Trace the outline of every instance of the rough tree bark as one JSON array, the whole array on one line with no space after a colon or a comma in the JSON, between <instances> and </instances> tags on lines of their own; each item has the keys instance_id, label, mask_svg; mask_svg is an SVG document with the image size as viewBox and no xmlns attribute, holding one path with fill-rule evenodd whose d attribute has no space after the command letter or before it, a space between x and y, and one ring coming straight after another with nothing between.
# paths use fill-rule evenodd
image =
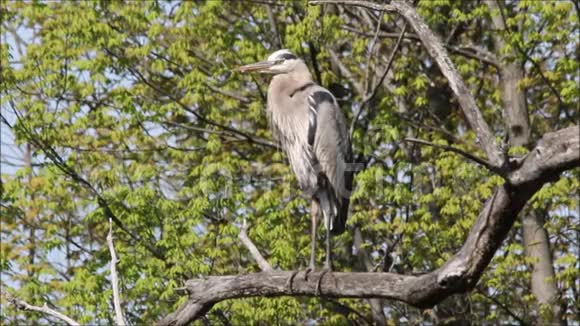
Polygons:
<instances>
[{"instance_id":1,"label":"rough tree bark","mask_svg":"<svg viewBox=\"0 0 580 326\"><path fill-rule=\"evenodd\" d=\"M411 5L400 0L384 5L363 1L311 1L311 4L329 3L351 5L397 13L403 16L415 31L430 54L437 63L455 95L467 120L478 136L481 146L486 152L491 165L496 167L505 180L504 185L498 187L492 196L485 204L461 249L439 269L426 274L416 276L387 273L328 273L321 282L320 295L328 297L377 298L398 300L420 308L431 307L453 294L468 291L473 288L511 228L519 213L527 202L543 185L556 179L564 171L580 166L580 128L575 126L545 134L532 151L524 157L505 164L503 156L499 150L490 129L476 105L473 97L460 77L441 42L429 28ZM289 282L295 271L274 271L243 275L217 276L186 281L190 299L177 310L159 321L158 325L183 325L202 316L216 303L227 299L257 296L271 297L280 296L318 296L317 281L322 273L311 272L308 278L296 277Z\"/></svg>"}]
</instances>

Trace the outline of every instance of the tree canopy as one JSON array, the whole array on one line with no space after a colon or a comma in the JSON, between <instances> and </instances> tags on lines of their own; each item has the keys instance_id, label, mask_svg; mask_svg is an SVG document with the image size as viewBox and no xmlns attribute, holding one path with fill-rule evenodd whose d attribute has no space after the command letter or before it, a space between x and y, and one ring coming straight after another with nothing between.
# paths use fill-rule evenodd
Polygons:
<instances>
[{"instance_id":1,"label":"tree canopy","mask_svg":"<svg viewBox=\"0 0 580 326\"><path fill-rule=\"evenodd\" d=\"M246 275L268 283L268 275L305 269L309 256L309 199L303 195L269 129L265 113L268 76L245 76L232 71L236 66L262 60L275 50L286 47L305 60L317 82L334 93L350 125L354 155L363 168L356 175L346 233L334 238L334 252L336 275L336 295L313 295L307 284L297 283L297 296L271 290L204 305L196 323L217 325L296 324L435 324L456 322L493 323L580 322L579 179L579 5L577 1L395 1L391 4L341 1L158 1L95 1L2 1L1 75L0 79L2 132L1 227L2 324L53 323L56 317L27 310L23 303L39 307L45 305L83 324L116 323L109 265L116 265L122 309L129 324L151 324L188 305L192 287L204 288L215 276ZM341 283L358 271L388 277L436 277L424 302L394 295L341 295ZM111 227L118 261L112 261L106 238ZM467 270L453 270L457 261L466 262ZM318 262L322 262L324 246L319 245Z\"/></svg>"}]
</instances>

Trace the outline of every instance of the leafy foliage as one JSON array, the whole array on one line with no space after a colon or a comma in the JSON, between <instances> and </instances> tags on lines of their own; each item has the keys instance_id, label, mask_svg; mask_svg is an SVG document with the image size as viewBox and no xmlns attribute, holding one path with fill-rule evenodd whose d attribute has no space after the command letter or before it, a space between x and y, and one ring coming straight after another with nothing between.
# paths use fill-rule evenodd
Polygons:
<instances>
[{"instance_id":1,"label":"leafy foliage","mask_svg":"<svg viewBox=\"0 0 580 326\"><path fill-rule=\"evenodd\" d=\"M403 23L393 15L365 12L359 9L308 6L306 1L272 3L259 1L35 2L2 2L1 100L4 136L10 134L15 146L2 148L2 241L0 263L3 289L33 304L49 303L82 323L111 323L113 315L108 270L110 259L105 240L109 218L114 220L123 305L131 324L148 324L172 311L186 299L178 289L191 277L255 272L259 268L237 238L243 220L252 226L248 234L274 268L297 269L306 266L309 252L308 202L300 192L281 152L269 144L271 137L263 110L268 79L231 73L234 66L260 60L282 45L305 58L318 82L336 93L349 122L353 119L361 101L381 76L396 39L381 35L373 46L377 18L392 35ZM405 39L383 86L361 115L353 134L354 149L367 167L357 175L348 232L335 239L336 270L379 270L412 273L429 271L442 265L462 244L478 212L502 179L455 154L402 141L408 136L454 146L483 157L443 77L423 49L414 40ZM503 62L519 62L526 71L518 86L526 90L533 137L578 122L578 20L571 2L522 1L505 5L503 14L509 30L501 35L506 47L494 49L489 8L478 2L446 1L418 1L419 12L450 47L468 47L474 55L452 54L454 63L476 97L478 106L500 139L506 135L497 68L477 59L477 51L489 52ZM523 252L518 224L473 293L448 299L431 311L422 312L399 303L383 302L388 324L470 320L480 324L514 321L514 315L530 323L535 300L530 291L530 261ZM576 168L542 189L528 205L545 213L561 300L569 322L578 317L578 197L580 172ZM211 324L303 324L311 321L331 325L372 319L371 307L366 301L307 298L252 298L221 302L207 315ZM45 317L2 308L2 324L49 323ZM23 155L16 167L8 163L20 148ZM524 155L526 148L510 148L510 155ZM357 244L353 235L359 232L363 241ZM359 254L369 253L366 264Z\"/></svg>"}]
</instances>

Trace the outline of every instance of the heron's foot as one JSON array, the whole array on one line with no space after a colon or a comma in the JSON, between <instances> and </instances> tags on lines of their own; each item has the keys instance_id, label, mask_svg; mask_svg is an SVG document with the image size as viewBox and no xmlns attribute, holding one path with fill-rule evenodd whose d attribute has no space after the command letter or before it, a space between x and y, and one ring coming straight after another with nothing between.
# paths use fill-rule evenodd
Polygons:
<instances>
[{"instance_id":1,"label":"heron's foot","mask_svg":"<svg viewBox=\"0 0 580 326\"><path fill-rule=\"evenodd\" d=\"M305 282L306 281L308 280L308 276L311 272L315 271L315 268L312 266L310 266L304 270L304 274L303 278Z\"/></svg>"},{"instance_id":2,"label":"heron's foot","mask_svg":"<svg viewBox=\"0 0 580 326\"><path fill-rule=\"evenodd\" d=\"M288 292L293 293L293 289L292 288L294 279L299 272L300 271L293 271L286 283L286 288L290 291Z\"/></svg>"},{"instance_id":3,"label":"heron's foot","mask_svg":"<svg viewBox=\"0 0 580 326\"><path fill-rule=\"evenodd\" d=\"M321 287L322 281L325 275L329 272L332 277L332 269L325 266L322 270L318 279L316 287L315 294L316 296L320 296L321 294Z\"/></svg>"}]
</instances>

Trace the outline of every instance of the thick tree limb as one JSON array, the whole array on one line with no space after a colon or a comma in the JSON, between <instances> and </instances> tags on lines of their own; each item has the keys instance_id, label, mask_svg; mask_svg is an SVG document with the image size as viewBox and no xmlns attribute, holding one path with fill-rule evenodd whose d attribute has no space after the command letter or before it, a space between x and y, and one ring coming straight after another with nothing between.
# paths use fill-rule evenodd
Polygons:
<instances>
[{"instance_id":1,"label":"thick tree limb","mask_svg":"<svg viewBox=\"0 0 580 326\"><path fill-rule=\"evenodd\" d=\"M37 312L54 317L72 326L80 326L80 323L73 319L55 310L50 308L45 304L41 307L32 305L24 301L14 297L9 294L5 293L4 294L9 302L10 301L17 309L27 311L32 311Z\"/></svg>"},{"instance_id":2,"label":"thick tree limb","mask_svg":"<svg viewBox=\"0 0 580 326\"><path fill-rule=\"evenodd\" d=\"M110 269L111 277L111 282L113 294L113 299L115 315L115 322L117 326L124 325L128 325L125 318L121 307L121 303L118 285L118 277L116 267L117 261L118 261L113 241L112 228L112 221L113 220L109 219L109 231L106 239L110 253L111 257Z\"/></svg>"},{"instance_id":3,"label":"thick tree limb","mask_svg":"<svg viewBox=\"0 0 580 326\"><path fill-rule=\"evenodd\" d=\"M498 167L503 166L503 159L496 143L494 135L486 122L477 106L474 98L457 71L446 50L441 40L435 35L415 9L408 3L404 1L392 1L391 3L383 5L365 1L341 0L317 0L315 1L310 1L310 4L338 4L362 7L374 10L382 10L390 12L395 12L401 15L413 28L429 54L437 63L442 73L448 81L450 86L456 97L469 124L475 131L483 148L488 156L488 160L494 165Z\"/></svg>"},{"instance_id":4,"label":"thick tree limb","mask_svg":"<svg viewBox=\"0 0 580 326\"><path fill-rule=\"evenodd\" d=\"M509 182L515 186L522 186L543 179L550 180L557 177L562 171L574 168L580 166L580 130L579 126L572 126L570 127L546 134L541 138L537 145L523 160L520 167L512 172L508 177Z\"/></svg>"},{"instance_id":5,"label":"thick tree limb","mask_svg":"<svg viewBox=\"0 0 580 326\"><path fill-rule=\"evenodd\" d=\"M580 166L580 130L577 125L569 128L546 134L539 142L537 147L523 160L520 166L511 176L513 181L497 188L493 195L485 204L461 249L439 269L420 276L411 276L388 273L333 273L322 280L320 291L324 297L377 298L398 300L420 308L431 307L453 294L472 290L487 266L507 235L519 213L528 200L546 183L552 180L565 170ZM211 276L206 279L187 280L186 286L190 295L189 300L176 311L160 321L158 325L184 325L206 313L216 303L227 299L257 296L271 297L288 295L295 296L315 296L317 292L317 282L321 272L312 272L306 280L301 277L294 278L292 289L287 286L287 281L295 273L290 271L272 271L245 275L225 276Z\"/></svg>"}]
</instances>

